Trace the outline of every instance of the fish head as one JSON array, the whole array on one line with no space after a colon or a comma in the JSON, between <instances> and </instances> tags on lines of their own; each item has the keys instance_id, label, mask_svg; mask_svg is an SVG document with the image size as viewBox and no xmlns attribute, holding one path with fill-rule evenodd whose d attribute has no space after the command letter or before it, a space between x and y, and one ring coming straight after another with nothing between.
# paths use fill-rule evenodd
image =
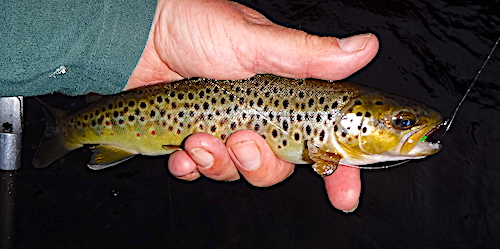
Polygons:
<instances>
[{"instance_id":1,"label":"fish head","mask_svg":"<svg viewBox=\"0 0 500 249\"><path fill-rule=\"evenodd\" d=\"M365 94L352 99L343 109L338 117L334 130L336 139L348 163L355 165L361 165L389 161L420 158L437 153L441 148L441 144L429 141L425 138L437 131L443 119L440 112L429 106L409 99L381 92L374 92Z\"/></svg>"}]
</instances>

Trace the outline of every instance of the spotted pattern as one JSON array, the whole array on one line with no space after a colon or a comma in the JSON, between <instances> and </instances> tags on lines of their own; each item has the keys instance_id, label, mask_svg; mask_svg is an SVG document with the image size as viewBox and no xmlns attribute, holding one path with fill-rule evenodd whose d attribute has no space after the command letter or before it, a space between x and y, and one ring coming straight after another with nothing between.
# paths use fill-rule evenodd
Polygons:
<instances>
[{"instance_id":1,"label":"spotted pattern","mask_svg":"<svg viewBox=\"0 0 500 249\"><path fill-rule=\"evenodd\" d=\"M188 135L198 132L206 132L214 135L225 141L231 133L243 129L250 129L262 135L271 146L278 156L286 157L290 150L298 151L296 158L292 158L288 161L300 163L304 154L306 140L313 140L318 144L327 141L332 134L332 129L340 117L340 112L358 92L357 87L348 84L314 80L294 80L268 75L259 75L250 80L218 81L203 79L187 80L148 87L112 96L79 111L67 119L64 130L75 143L105 144L114 143L127 144L131 149L147 155L166 154L161 145L180 145ZM367 113L362 111L361 115L366 117Z\"/></svg>"}]
</instances>

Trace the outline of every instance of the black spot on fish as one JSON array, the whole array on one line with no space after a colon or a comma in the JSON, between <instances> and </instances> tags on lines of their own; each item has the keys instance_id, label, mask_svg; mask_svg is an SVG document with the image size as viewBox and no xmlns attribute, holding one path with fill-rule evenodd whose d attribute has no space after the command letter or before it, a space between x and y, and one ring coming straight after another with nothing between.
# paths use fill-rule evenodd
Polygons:
<instances>
[{"instance_id":1,"label":"black spot on fish","mask_svg":"<svg viewBox=\"0 0 500 249\"><path fill-rule=\"evenodd\" d=\"M251 90L249 87L246 91L246 94L249 95L250 95L252 91Z\"/></svg>"},{"instance_id":2,"label":"black spot on fish","mask_svg":"<svg viewBox=\"0 0 500 249\"><path fill-rule=\"evenodd\" d=\"M119 115L119 112L118 111L114 111L113 114L113 115L116 119Z\"/></svg>"},{"instance_id":3,"label":"black spot on fish","mask_svg":"<svg viewBox=\"0 0 500 249\"><path fill-rule=\"evenodd\" d=\"M140 110L138 109L135 110L135 115L139 116L140 114Z\"/></svg>"},{"instance_id":4,"label":"black spot on fish","mask_svg":"<svg viewBox=\"0 0 500 249\"><path fill-rule=\"evenodd\" d=\"M301 90L299 93L299 98L304 98L304 94Z\"/></svg>"},{"instance_id":5,"label":"black spot on fish","mask_svg":"<svg viewBox=\"0 0 500 249\"><path fill-rule=\"evenodd\" d=\"M190 117L193 117L194 115L194 111L190 111L189 114Z\"/></svg>"},{"instance_id":6,"label":"black spot on fish","mask_svg":"<svg viewBox=\"0 0 500 249\"><path fill-rule=\"evenodd\" d=\"M355 103L355 105L362 105L362 102L358 100L356 100Z\"/></svg>"},{"instance_id":7,"label":"black spot on fish","mask_svg":"<svg viewBox=\"0 0 500 249\"><path fill-rule=\"evenodd\" d=\"M231 102L234 101L234 97L235 97L232 93L229 97L229 99Z\"/></svg>"},{"instance_id":8,"label":"black spot on fish","mask_svg":"<svg viewBox=\"0 0 500 249\"><path fill-rule=\"evenodd\" d=\"M297 121L299 121L299 122L303 120L303 118L301 114L297 114Z\"/></svg>"},{"instance_id":9,"label":"black spot on fish","mask_svg":"<svg viewBox=\"0 0 500 249\"><path fill-rule=\"evenodd\" d=\"M298 141L300 138L300 134L299 133L295 133L294 135L294 139Z\"/></svg>"},{"instance_id":10,"label":"black spot on fish","mask_svg":"<svg viewBox=\"0 0 500 249\"><path fill-rule=\"evenodd\" d=\"M383 102L381 101L376 101L375 104L378 105L383 105Z\"/></svg>"},{"instance_id":11,"label":"black spot on fish","mask_svg":"<svg viewBox=\"0 0 500 249\"><path fill-rule=\"evenodd\" d=\"M263 99L261 98L259 98L257 102L257 106L260 107L263 105Z\"/></svg>"},{"instance_id":12,"label":"black spot on fish","mask_svg":"<svg viewBox=\"0 0 500 249\"><path fill-rule=\"evenodd\" d=\"M109 110L113 109L113 105L111 102L109 105L108 103L108 108Z\"/></svg>"},{"instance_id":13,"label":"black spot on fish","mask_svg":"<svg viewBox=\"0 0 500 249\"><path fill-rule=\"evenodd\" d=\"M241 97L240 96L239 102L240 104L244 104L245 98Z\"/></svg>"},{"instance_id":14,"label":"black spot on fish","mask_svg":"<svg viewBox=\"0 0 500 249\"><path fill-rule=\"evenodd\" d=\"M283 105L284 109L288 108L289 104L289 101L288 100L284 100L283 103Z\"/></svg>"},{"instance_id":15,"label":"black spot on fish","mask_svg":"<svg viewBox=\"0 0 500 249\"><path fill-rule=\"evenodd\" d=\"M173 109L176 109L177 107L176 103L174 102L172 102L171 105Z\"/></svg>"},{"instance_id":16,"label":"black spot on fish","mask_svg":"<svg viewBox=\"0 0 500 249\"><path fill-rule=\"evenodd\" d=\"M357 112L356 115L357 116L361 116L364 115L360 112Z\"/></svg>"},{"instance_id":17,"label":"black spot on fish","mask_svg":"<svg viewBox=\"0 0 500 249\"><path fill-rule=\"evenodd\" d=\"M179 112L178 116L181 117L183 117L185 114L185 112Z\"/></svg>"},{"instance_id":18,"label":"black spot on fish","mask_svg":"<svg viewBox=\"0 0 500 249\"><path fill-rule=\"evenodd\" d=\"M194 104L194 108L197 110L201 109L199 108L201 107L197 104Z\"/></svg>"},{"instance_id":19,"label":"black spot on fish","mask_svg":"<svg viewBox=\"0 0 500 249\"><path fill-rule=\"evenodd\" d=\"M367 132L367 128L365 127L363 127L362 130L363 133L366 133Z\"/></svg>"},{"instance_id":20,"label":"black spot on fish","mask_svg":"<svg viewBox=\"0 0 500 249\"><path fill-rule=\"evenodd\" d=\"M150 99L152 100L149 100L149 102L152 106L154 103L154 99Z\"/></svg>"},{"instance_id":21,"label":"black spot on fish","mask_svg":"<svg viewBox=\"0 0 500 249\"><path fill-rule=\"evenodd\" d=\"M131 115L131 116L128 117L129 121L134 121L135 117Z\"/></svg>"},{"instance_id":22,"label":"black spot on fish","mask_svg":"<svg viewBox=\"0 0 500 249\"><path fill-rule=\"evenodd\" d=\"M241 88L240 87L236 87L236 92L240 92L241 90Z\"/></svg>"},{"instance_id":23,"label":"black spot on fish","mask_svg":"<svg viewBox=\"0 0 500 249\"><path fill-rule=\"evenodd\" d=\"M365 117L371 117L371 113L370 112L366 112L365 115Z\"/></svg>"},{"instance_id":24,"label":"black spot on fish","mask_svg":"<svg viewBox=\"0 0 500 249\"><path fill-rule=\"evenodd\" d=\"M309 99L308 104L309 107L312 107L314 104L314 99L310 98L312 99Z\"/></svg>"},{"instance_id":25,"label":"black spot on fish","mask_svg":"<svg viewBox=\"0 0 500 249\"><path fill-rule=\"evenodd\" d=\"M218 117L220 115L220 111L218 110L217 109L215 113Z\"/></svg>"},{"instance_id":26,"label":"black spot on fish","mask_svg":"<svg viewBox=\"0 0 500 249\"><path fill-rule=\"evenodd\" d=\"M263 122L263 125L267 125L268 122L267 119L265 119L261 122Z\"/></svg>"},{"instance_id":27,"label":"black spot on fish","mask_svg":"<svg viewBox=\"0 0 500 249\"><path fill-rule=\"evenodd\" d=\"M326 105L325 104L324 109L325 112L328 111L329 107L330 106Z\"/></svg>"},{"instance_id":28,"label":"black spot on fish","mask_svg":"<svg viewBox=\"0 0 500 249\"><path fill-rule=\"evenodd\" d=\"M304 110L305 108L305 104L303 102L301 105L301 109Z\"/></svg>"},{"instance_id":29,"label":"black spot on fish","mask_svg":"<svg viewBox=\"0 0 500 249\"><path fill-rule=\"evenodd\" d=\"M189 100L193 100L194 98L194 94L190 92L189 94L188 92L188 98Z\"/></svg>"},{"instance_id":30,"label":"black spot on fish","mask_svg":"<svg viewBox=\"0 0 500 249\"><path fill-rule=\"evenodd\" d=\"M319 102L320 104L324 104L325 98L324 97L320 97Z\"/></svg>"},{"instance_id":31,"label":"black spot on fish","mask_svg":"<svg viewBox=\"0 0 500 249\"><path fill-rule=\"evenodd\" d=\"M279 105L279 100L275 100L274 103L275 107L278 107Z\"/></svg>"},{"instance_id":32,"label":"black spot on fish","mask_svg":"<svg viewBox=\"0 0 500 249\"><path fill-rule=\"evenodd\" d=\"M220 102L222 103L220 104L225 104L226 101L225 98L221 98Z\"/></svg>"},{"instance_id":33,"label":"black spot on fish","mask_svg":"<svg viewBox=\"0 0 500 249\"><path fill-rule=\"evenodd\" d=\"M233 110L229 107L226 111L227 114L230 114L232 111Z\"/></svg>"},{"instance_id":34,"label":"black spot on fish","mask_svg":"<svg viewBox=\"0 0 500 249\"><path fill-rule=\"evenodd\" d=\"M287 121L283 121L283 128L286 132L288 130L289 126L288 122Z\"/></svg>"},{"instance_id":35,"label":"black spot on fish","mask_svg":"<svg viewBox=\"0 0 500 249\"><path fill-rule=\"evenodd\" d=\"M211 127L211 132L216 132L217 127L214 125Z\"/></svg>"},{"instance_id":36,"label":"black spot on fish","mask_svg":"<svg viewBox=\"0 0 500 249\"><path fill-rule=\"evenodd\" d=\"M160 116L164 117L166 113L166 111L162 109L161 111L160 109Z\"/></svg>"},{"instance_id":37,"label":"black spot on fish","mask_svg":"<svg viewBox=\"0 0 500 249\"><path fill-rule=\"evenodd\" d=\"M83 117L85 121L88 119L88 115L84 115L84 117Z\"/></svg>"},{"instance_id":38,"label":"black spot on fish","mask_svg":"<svg viewBox=\"0 0 500 249\"><path fill-rule=\"evenodd\" d=\"M287 145L287 141L285 140L284 139L282 143L284 147L285 146Z\"/></svg>"},{"instance_id":39,"label":"black spot on fish","mask_svg":"<svg viewBox=\"0 0 500 249\"><path fill-rule=\"evenodd\" d=\"M306 131L307 135L311 135L312 130L310 126L308 124L306 127Z\"/></svg>"},{"instance_id":40,"label":"black spot on fish","mask_svg":"<svg viewBox=\"0 0 500 249\"><path fill-rule=\"evenodd\" d=\"M348 98L347 96L343 96L342 100L344 101L342 102L346 102Z\"/></svg>"},{"instance_id":41,"label":"black spot on fish","mask_svg":"<svg viewBox=\"0 0 500 249\"><path fill-rule=\"evenodd\" d=\"M205 110L209 109L209 105L210 106L208 102L205 102L203 105L203 109Z\"/></svg>"},{"instance_id":42,"label":"black spot on fish","mask_svg":"<svg viewBox=\"0 0 500 249\"><path fill-rule=\"evenodd\" d=\"M316 117L316 122L321 122L322 121L322 117L319 113Z\"/></svg>"},{"instance_id":43,"label":"black spot on fish","mask_svg":"<svg viewBox=\"0 0 500 249\"><path fill-rule=\"evenodd\" d=\"M96 126L96 121L94 120L92 120L91 124L92 126Z\"/></svg>"},{"instance_id":44,"label":"black spot on fish","mask_svg":"<svg viewBox=\"0 0 500 249\"><path fill-rule=\"evenodd\" d=\"M220 139L224 141L226 139L227 135L226 134L222 134L220 138L222 138Z\"/></svg>"},{"instance_id":45,"label":"black spot on fish","mask_svg":"<svg viewBox=\"0 0 500 249\"><path fill-rule=\"evenodd\" d=\"M334 127L334 132L337 132L338 130L338 126L336 124Z\"/></svg>"},{"instance_id":46,"label":"black spot on fish","mask_svg":"<svg viewBox=\"0 0 500 249\"><path fill-rule=\"evenodd\" d=\"M128 112L129 108L130 107L124 107L123 112L125 112L123 113Z\"/></svg>"},{"instance_id":47,"label":"black spot on fish","mask_svg":"<svg viewBox=\"0 0 500 249\"><path fill-rule=\"evenodd\" d=\"M124 122L124 120L123 119L119 119L119 124L123 124Z\"/></svg>"},{"instance_id":48,"label":"black spot on fish","mask_svg":"<svg viewBox=\"0 0 500 249\"><path fill-rule=\"evenodd\" d=\"M254 130L257 131L260 129L260 125L258 124L257 123L254 127Z\"/></svg>"},{"instance_id":49,"label":"black spot on fish","mask_svg":"<svg viewBox=\"0 0 500 249\"><path fill-rule=\"evenodd\" d=\"M254 103L253 99L252 101L251 99L249 103L250 107L253 107Z\"/></svg>"},{"instance_id":50,"label":"black spot on fish","mask_svg":"<svg viewBox=\"0 0 500 249\"><path fill-rule=\"evenodd\" d=\"M328 120L332 120L333 118L333 114L328 114Z\"/></svg>"},{"instance_id":51,"label":"black spot on fish","mask_svg":"<svg viewBox=\"0 0 500 249\"><path fill-rule=\"evenodd\" d=\"M275 139L278 135L278 134L277 130L273 129L272 132L273 139L274 137Z\"/></svg>"},{"instance_id":52,"label":"black spot on fish","mask_svg":"<svg viewBox=\"0 0 500 249\"><path fill-rule=\"evenodd\" d=\"M338 103L336 100L333 104L332 102L332 109L334 109L338 107Z\"/></svg>"},{"instance_id":53,"label":"black spot on fish","mask_svg":"<svg viewBox=\"0 0 500 249\"><path fill-rule=\"evenodd\" d=\"M156 100L158 103L162 103L163 101L163 100L162 96L158 96L156 99Z\"/></svg>"},{"instance_id":54,"label":"black spot on fish","mask_svg":"<svg viewBox=\"0 0 500 249\"><path fill-rule=\"evenodd\" d=\"M199 94L199 98L203 98L205 96L205 92L204 91L200 91Z\"/></svg>"},{"instance_id":55,"label":"black spot on fish","mask_svg":"<svg viewBox=\"0 0 500 249\"><path fill-rule=\"evenodd\" d=\"M325 132L326 131L322 130L319 135L319 139L320 141L324 141L325 136Z\"/></svg>"},{"instance_id":56,"label":"black spot on fish","mask_svg":"<svg viewBox=\"0 0 500 249\"><path fill-rule=\"evenodd\" d=\"M178 99L181 100L184 98L184 94L183 93L179 93L178 95Z\"/></svg>"},{"instance_id":57,"label":"black spot on fish","mask_svg":"<svg viewBox=\"0 0 500 249\"><path fill-rule=\"evenodd\" d=\"M170 95L170 97L173 97L171 98L175 97L175 92L171 92Z\"/></svg>"},{"instance_id":58,"label":"black spot on fish","mask_svg":"<svg viewBox=\"0 0 500 249\"><path fill-rule=\"evenodd\" d=\"M344 132L342 132L341 135L342 137L346 137L347 134Z\"/></svg>"},{"instance_id":59,"label":"black spot on fish","mask_svg":"<svg viewBox=\"0 0 500 249\"><path fill-rule=\"evenodd\" d=\"M234 130L238 127L237 126L235 122L234 122L232 123L231 124L231 129Z\"/></svg>"},{"instance_id":60,"label":"black spot on fish","mask_svg":"<svg viewBox=\"0 0 500 249\"><path fill-rule=\"evenodd\" d=\"M141 102L140 105L140 107L144 109L145 107L146 109L147 105L145 102Z\"/></svg>"},{"instance_id":61,"label":"black spot on fish","mask_svg":"<svg viewBox=\"0 0 500 249\"><path fill-rule=\"evenodd\" d=\"M121 101L118 102L118 107L121 108L123 107L124 103Z\"/></svg>"},{"instance_id":62,"label":"black spot on fish","mask_svg":"<svg viewBox=\"0 0 500 249\"><path fill-rule=\"evenodd\" d=\"M275 114L270 113L268 114L270 115L268 115L271 121L275 116L273 115Z\"/></svg>"},{"instance_id":63,"label":"black spot on fish","mask_svg":"<svg viewBox=\"0 0 500 249\"><path fill-rule=\"evenodd\" d=\"M270 94L270 92L266 92L265 94L265 98L266 96L267 98L270 97L271 92Z\"/></svg>"}]
</instances>

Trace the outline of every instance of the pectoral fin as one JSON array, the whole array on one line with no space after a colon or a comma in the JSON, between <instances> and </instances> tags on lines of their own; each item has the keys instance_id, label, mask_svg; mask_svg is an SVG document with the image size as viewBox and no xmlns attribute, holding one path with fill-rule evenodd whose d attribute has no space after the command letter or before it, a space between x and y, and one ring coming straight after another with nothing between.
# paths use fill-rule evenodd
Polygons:
<instances>
[{"instance_id":1,"label":"pectoral fin","mask_svg":"<svg viewBox=\"0 0 500 249\"><path fill-rule=\"evenodd\" d=\"M163 145L162 148L166 150L167 150L167 154L169 154L173 153L173 152L178 150L182 150L182 148L178 146L168 145Z\"/></svg>"},{"instance_id":2,"label":"pectoral fin","mask_svg":"<svg viewBox=\"0 0 500 249\"><path fill-rule=\"evenodd\" d=\"M310 159L316 162L312 166L315 172L322 176L328 176L332 174L337 169L341 156L335 152L333 152L322 149L308 141L307 143L308 151Z\"/></svg>"},{"instance_id":3,"label":"pectoral fin","mask_svg":"<svg viewBox=\"0 0 500 249\"><path fill-rule=\"evenodd\" d=\"M94 170L98 170L102 169L116 165L133 157L135 154L126 151L107 145L99 145L95 147L89 163L88 162L88 167Z\"/></svg>"}]
</instances>

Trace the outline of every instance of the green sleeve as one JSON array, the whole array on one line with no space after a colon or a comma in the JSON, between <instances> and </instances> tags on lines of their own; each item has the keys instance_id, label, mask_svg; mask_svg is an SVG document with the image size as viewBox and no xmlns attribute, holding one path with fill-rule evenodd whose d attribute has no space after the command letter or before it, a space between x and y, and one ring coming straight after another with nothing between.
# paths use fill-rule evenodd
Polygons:
<instances>
[{"instance_id":1,"label":"green sleeve","mask_svg":"<svg viewBox=\"0 0 500 249\"><path fill-rule=\"evenodd\" d=\"M70 95L81 95L91 92L106 94L116 93L122 90L136 65L144 48L154 16L156 1L116 0L85 0L79 1L45 0L31 0L27 1L2 1L0 11L0 96L13 96L17 95L30 96L58 92Z\"/></svg>"}]
</instances>

